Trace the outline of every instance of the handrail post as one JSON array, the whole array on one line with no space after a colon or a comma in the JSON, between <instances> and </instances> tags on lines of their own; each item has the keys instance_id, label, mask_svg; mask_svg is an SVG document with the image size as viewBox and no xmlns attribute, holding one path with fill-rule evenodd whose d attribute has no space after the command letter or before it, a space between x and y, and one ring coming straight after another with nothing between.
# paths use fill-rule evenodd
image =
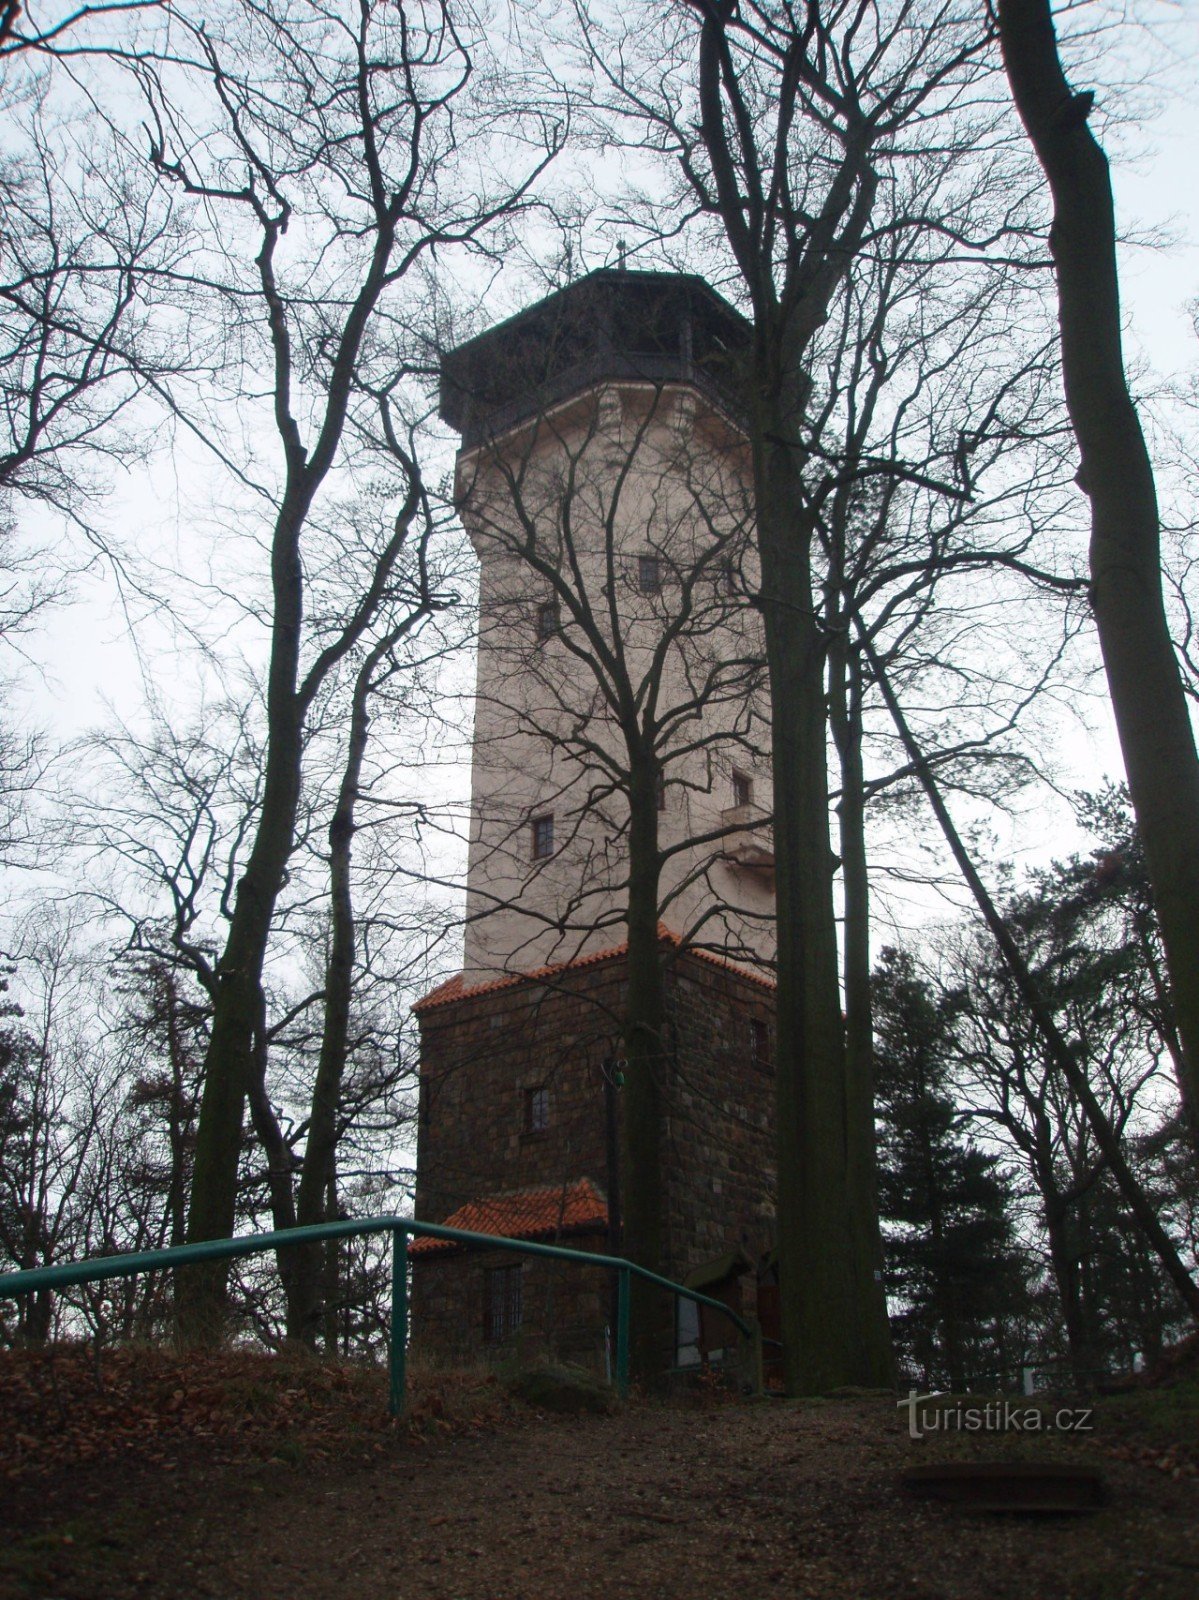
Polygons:
<instances>
[{"instance_id":1,"label":"handrail post","mask_svg":"<svg viewBox=\"0 0 1199 1600\"><path fill-rule=\"evenodd\" d=\"M392 1229L392 1287L389 1344L389 1411L394 1418L402 1415L406 1402L406 1351L408 1336L408 1300L406 1231L399 1227Z\"/></svg>"},{"instance_id":2,"label":"handrail post","mask_svg":"<svg viewBox=\"0 0 1199 1600\"><path fill-rule=\"evenodd\" d=\"M617 1300L616 1354L615 1367L616 1389L619 1399L626 1399L629 1392L630 1295L630 1273L627 1267L618 1269Z\"/></svg>"}]
</instances>

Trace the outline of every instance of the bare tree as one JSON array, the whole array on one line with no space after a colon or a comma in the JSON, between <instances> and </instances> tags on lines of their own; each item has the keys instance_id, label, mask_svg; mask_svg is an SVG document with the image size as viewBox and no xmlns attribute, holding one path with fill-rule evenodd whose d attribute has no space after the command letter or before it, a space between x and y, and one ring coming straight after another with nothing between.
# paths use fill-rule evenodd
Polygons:
<instances>
[{"instance_id":1,"label":"bare tree","mask_svg":"<svg viewBox=\"0 0 1199 1600\"><path fill-rule=\"evenodd\" d=\"M1073 91L1062 71L1050 0L997 0L995 11L1012 94L1052 193L1053 219L1048 240L1057 272L1064 386L1081 457L1077 481L1091 503L1090 596L1130 790L1142 836L1166 953L1182 1049L1179 1083L1192 1124L1199 1115L1199 927L1193 911L1199 896L1199 759L1163 600L1159 517L1153 468L1124 370L1114 210L1107 159L1088 125L1095 94Z\"/></svg>"},{"instance_id":2,"label":"bare tree","mask_svg":"<svg viewBox=\"0 0 1199 1600\"><path fill-rule=\"evenodd\" d=\"M819 605L818 532L810 486L822 463L815 351L846 276L888 234L954 234L965 254L979 247L969 228L925 205L913 178L930 151L975 148L995 179L1005 167L983 85L992 66L986 29L974 8L949 4L788 5L696 2L661 6L653 56L603 34L590 7L591 70L607 88L599 96L638 129L641 146L676 159L684 181L666 212L669 226L719 240L752 313L755 332L744 375L761 570L760 604L771 680L779 934L779 1053L780 1265L788 1387L814 1391L835 1383L887 1381L889 1360L870 1173L873 1136L865 1093L850 1085L841 1011L829 844L825 640Z\"/></svg>"},{"instance_id":3,"label":"bare tree","mask_svg":"<svg viewBox=\"0 0 1199 1600\"><path fill-rule=\"evenodd\" d=\"M256 383L247 374L262 361L280 466L277 483L255 483L269 536L271 587L263 786L219 959L190 1200L188 1237L195 1240L228 1234L234 1222L241 1123L262 1015L261 978L274 912L293 850L307 720L323 688L366 638L417 520L423 491L417 462L398 440L389 460L395 514L353 566L357 588L337 614L304 618L314 587L306 536L319 503L349 467L354 441L395 392L397 377L415 360L412 332L398 290L429 253L476 241L517 207L560 136L556 121L525 107L491 104L484 122L471 83L484 43L467 5L428 3L396 10L299 1L270 13L238 3L201 19L181 9L171 13L176 48L155 62L144 55L132 68L143 95L152 163L165 185L185 197L206 229L180 288L205 302L231 342L234 407ZM192 1274L182 1286L181 1325L189 1338L217 1336L223 1271ZM538 150L514 182L478 180L496 143L509 132ZM203 429L244 482L252 462L236 460L237 442Z\"/></svg>"}]
</instances>

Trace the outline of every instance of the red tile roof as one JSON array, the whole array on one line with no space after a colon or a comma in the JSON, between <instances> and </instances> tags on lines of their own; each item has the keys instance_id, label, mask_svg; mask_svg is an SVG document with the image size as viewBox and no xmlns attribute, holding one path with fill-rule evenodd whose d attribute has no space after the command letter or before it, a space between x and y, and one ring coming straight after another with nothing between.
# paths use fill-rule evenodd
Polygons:
<instances>
[{"instance_id":1,"label":"red tile roof","mask_svg":"<svg viewBox=\"0 0 1199 1600\"><path fill-rule=\"evenodd\" d=\"M607 1227L607 1202L587 1178L564 1187L558 1185L505 1193L469 1202L444 1219L443 1225L483 1234L528 1239L553 1237L559 1233ZM426 1254L459 1248L454 1241L418 1236L409 1243L409 1254Z\"/></svg>"},{"instance_id":2,"label":"red tile roof","mask_svg":"<svg viewBox=\"0 0 1199 1600\"><path fill-rule=\"evenodd\" d=\"M497 991L527 982L541 980L611 960L627 954L627 940L615 946L542 967L529 972L506 975L471 985L464 984L462 973L458 973L434 989L414 1004L412 1012L419 1015L440 1005ZM658 923L658 941L689 955L731 972L771 991L776 987L774 981L714 953L695 946L685 945L682 939L664 924Z\"/></svg>"}]
</instances>

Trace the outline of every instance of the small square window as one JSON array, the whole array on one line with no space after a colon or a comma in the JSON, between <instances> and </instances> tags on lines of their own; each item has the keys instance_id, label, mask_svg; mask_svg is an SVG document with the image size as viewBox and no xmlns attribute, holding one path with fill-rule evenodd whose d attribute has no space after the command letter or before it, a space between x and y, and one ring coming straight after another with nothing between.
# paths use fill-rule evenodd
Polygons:
<instances>
[{"instance_id":1,"label":"small square window","mask_svg":"<svg viewBox=\"0 0 1199 1600\"><path fill-rule=\"evenodd\" d=\"M747 807L752 804L753 796L753 782L748 776L735 770L732 775L733 803L735 808Z\"/></svg>"},{"instance_id":2,"label":"small square window","mask_svg":"<svg viewBox=\"0 0 1199 1600\"><path fill-rule=\"evenodd\" d=\"M536 1086L524 1089L524 1130L527 1134L544 1132L548 1127L549 1116L548 1111L549 1099L547 1086Z\"/></svg>"},{"instance_id":3,"label":"small square window","mask_svg":"<svg viewBox=\"0 0 1199 1600\"><path fill-rule=\"evenodd\" d=\"M550 600L539 604L536 613L536 637L539 642L544 642L555 636L558 631L559 623L557 602Z\"/></svg>"},{"instance_id":4,"label":"small square window","mask_svg":"<svg viewBox=\"0 0 1199 1600\"><path fill-rule=\"evenodd\" d=\"M766 1069L770 1064L770 1055L769 1032L767 1024L759 1019L751 1019L749 1025L750 1058L753 1066Z\"/></svg>"},{"instance_id":5,"label":"small square window","mask_svg":"<svg viewBox=\"0 0 1199 1600\"><path fill-rule=\"evenodd\" d=\"M531 851L533 860L542 860L550 858L554 851L554 819L552 814L533 819L531 826Z\"/></svg>"},{"instance_id":6,"label":"small square window","mask_svg":"<svg viewBox=\"0 0 1199 1600\"><path fill-rule=\"evenodd\" d=\"M523 1321L523 1298L522 1265L518 1264L485 1269L484 1278L484 1341L490 1345L503 1343L520 1329Z\"/></svg>"},{"instance_id":7,"label":"small square window","mask_svg":"<svg viewBox=\"0 0 1199 1600\"><path fill-rule=\"evenodd\" d=\"M661 563L658 557L651 555L641 555L638 559L638 587L642 593L659 593L662 586L662 576Z\"/></svg>"}]
</instances>

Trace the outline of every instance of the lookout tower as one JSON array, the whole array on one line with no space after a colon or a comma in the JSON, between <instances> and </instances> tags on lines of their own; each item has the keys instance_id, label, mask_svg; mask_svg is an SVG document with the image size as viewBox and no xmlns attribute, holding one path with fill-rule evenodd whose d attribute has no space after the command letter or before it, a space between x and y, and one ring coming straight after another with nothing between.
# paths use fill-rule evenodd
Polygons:
<instances>
[{"instance_id":1,"label":"lookout tower","mask_svg":"<svg viewBox=\"0 0 1199 1600\"><path fill-rule=\"evenodd\" d=\"M659 927L671 1036L664 1054L666 1269L678 1277L705 1271L747 1310L773 1229L772 1075L774 914L768 717L765 696L740 375L750 329L699 277L606 270L591 274L447 354L441 368L441 414L463 437L455 475L458 506L481 567L464 970L416 1006L423 1036L416 1215L487 1232L559 1238L590 1248L620 1250L611 1115L626 972L624 919L630 884L630 738L651 744L661 868ZM414 1339L446 1353L529 1339L577 1356L600 1350L607 1311L601 1275L464 1254L426 1241L414 1246ZM663 1361L698 1359L704 1329L687 1325Z\"/></svg>"}]
</instances>

